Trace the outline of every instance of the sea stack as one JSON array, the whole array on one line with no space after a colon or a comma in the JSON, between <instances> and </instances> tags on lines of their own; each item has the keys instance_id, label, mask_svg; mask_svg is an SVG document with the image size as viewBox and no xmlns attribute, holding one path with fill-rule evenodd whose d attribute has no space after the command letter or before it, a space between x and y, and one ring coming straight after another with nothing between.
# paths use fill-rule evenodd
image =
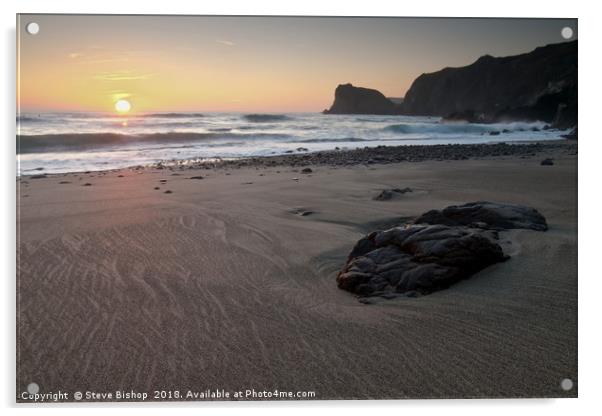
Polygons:
<instances>
[{"instance_id":1,"label":"sea stack","mask_svg":"<svg viewBox=\"0 0 602 416\"><path fill-rule=\"evenodd\" d=\"M351 83L338 85L335 91L335 99L333 104L329 109L324 111L325 114L364 114L387 115L399 114L399 107L377 90L353 86Z\"/></svg>"}]
</instances>

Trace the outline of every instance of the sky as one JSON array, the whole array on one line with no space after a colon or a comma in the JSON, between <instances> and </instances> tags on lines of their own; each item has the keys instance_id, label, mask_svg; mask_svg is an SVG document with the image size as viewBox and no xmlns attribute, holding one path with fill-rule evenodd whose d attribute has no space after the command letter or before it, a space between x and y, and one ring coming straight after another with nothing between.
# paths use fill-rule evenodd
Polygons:
<instances>
[{"instance_id":1,"label":"sky","mask_svg":"<svg viewBox=\"0 0 602 416\"><path fill-rule=\"evenodd\" d=\"M19 15L17 31L18 78L17 101L22 112L65 111L115 111L115 102L127 99L133 112L176 111L287 112L318 112L332 105L336 85L346 83L376 89L390 97L402 97L418 75L444 68L470 64L483 55L504 56L528 52L539 46L565 41L560 35L562 27L571 26L577 38L577 21L573 19L494 19L382 18L179 16ZM24 28L31 22L39 23L40 31L35 35L28 34Z\"/></svg>"}]
</instances>

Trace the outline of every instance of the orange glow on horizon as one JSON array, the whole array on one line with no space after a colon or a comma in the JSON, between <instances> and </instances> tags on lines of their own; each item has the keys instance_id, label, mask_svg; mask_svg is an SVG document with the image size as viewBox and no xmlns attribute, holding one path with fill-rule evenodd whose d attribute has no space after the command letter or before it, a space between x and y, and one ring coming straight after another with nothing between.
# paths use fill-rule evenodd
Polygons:
<instances>
[{"instance_id":1,"label":"orange glow on horizon","mask_svg":"<svg viewBox=\"0 0 602 416\"><path fill-rule=\"evenodd\" d=\"M437 71L444 67L468 65L484 54L506 56L529 51L555 39L547 27L535 32L532 25L572 25L573 20L545 22L527 19L507 20L395 18L227 17L193 16L19 15L17 32L18 104L22 112L61 111L89 111L115 113L115 103L124 100L134 104L127 114L153 112L319 112L333 104L336 85L350 82L357 86L377 89L387 97L402 97L415 79L422 73ZM26 23L34 20L40 25L40 33L32 37L25 32ZM513 26L513 37L508 37L509 25ZM477 32L488 36L475 37Z\"/></svg>"}]
</instances>

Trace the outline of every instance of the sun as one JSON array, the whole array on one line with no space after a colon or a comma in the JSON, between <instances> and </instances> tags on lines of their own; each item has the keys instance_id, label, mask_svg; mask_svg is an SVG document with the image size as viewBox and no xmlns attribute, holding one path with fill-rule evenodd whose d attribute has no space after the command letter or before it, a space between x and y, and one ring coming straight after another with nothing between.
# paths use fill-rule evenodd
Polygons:
<instances>
[{"instance_id":1,"label":"sun","mask_svg":"<svg viewBox=\"0 0 602 416\"><path fill-rule=\"evenodd\" d=\"M115 104L115 110L119 113L123 113L121 114L127 113L131 110L131 105L129 101L122 99L118 100Z\"/></svg>"}]
</instances>

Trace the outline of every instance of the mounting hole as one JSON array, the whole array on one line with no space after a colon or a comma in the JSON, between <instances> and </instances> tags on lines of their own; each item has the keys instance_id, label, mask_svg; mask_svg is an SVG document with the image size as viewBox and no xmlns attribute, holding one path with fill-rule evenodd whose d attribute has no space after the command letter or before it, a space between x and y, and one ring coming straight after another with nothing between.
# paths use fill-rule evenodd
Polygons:
<instances>
[{"instance_id":1,"label":"mounting hole","mask_svg":"<svg viewBox=\"0 0 602 416\"><path fill-rule=\"evenodd\" d=\"M573 30L572 28L567 26L567 27L562 28L561 32L561 36L565 39L571 39L573 36Z\"/></svg>"},{"instance_id":2,"label":"mounting hole","mask_svg":"<svg viewBox=\"0 0 602 416\"><path fill-rule=\"evenodd\" d=\"M562 380L560 384L561 388L565 391L569 391L572 390L573 386L573 381L570 379L566 378Z\"/></svg>"},{"instance_id":3,"label":"mounting hole","mask_svg":"<svg viewBox=\"0 0 602 416\"><path fill-rule=\"evenodd\" d=\"M27 391L28 393L33 395L38 393L40 389L38 384L36 383L29 383L27 387Z\"/></svg>"},{"instance_id":4,"label":"mounting hole","mask_svg":"<svg viewBox=\"0 0 602 416\"><path fill-rule=\"evenodd\" d=\"M35 22L31 22L26 25L26 30L29 34L34 35L38 34L40 29L40 25Z\"/></svg>"}]
</instances>

